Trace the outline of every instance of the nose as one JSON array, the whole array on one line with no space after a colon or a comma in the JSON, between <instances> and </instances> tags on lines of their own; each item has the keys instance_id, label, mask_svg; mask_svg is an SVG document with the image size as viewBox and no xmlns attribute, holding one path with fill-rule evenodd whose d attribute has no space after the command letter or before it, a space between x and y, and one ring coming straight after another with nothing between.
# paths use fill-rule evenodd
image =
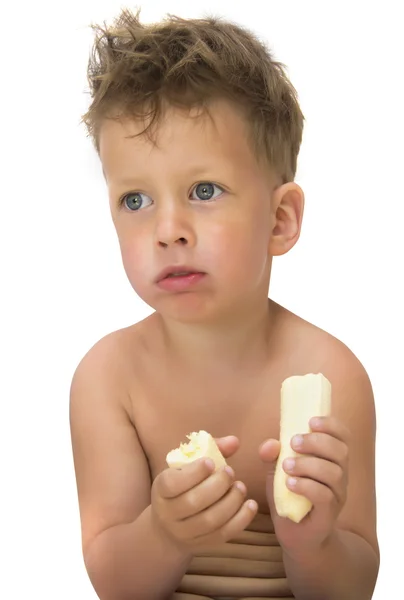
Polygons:
<instances>
[{"instance_id":1,"label":"nose","mask_svg":"<svg viewBox=\"0 0 404 600\"><path fill-rule=\"evenodd\" d=\"M167 247L174 244L181 245L187 245L194 246L196 239L193 224L189 213L186 208L175 206L159 210L156 218L155 233L155 237L157 244L161 247Z\"/></svg>"}]
</instances>

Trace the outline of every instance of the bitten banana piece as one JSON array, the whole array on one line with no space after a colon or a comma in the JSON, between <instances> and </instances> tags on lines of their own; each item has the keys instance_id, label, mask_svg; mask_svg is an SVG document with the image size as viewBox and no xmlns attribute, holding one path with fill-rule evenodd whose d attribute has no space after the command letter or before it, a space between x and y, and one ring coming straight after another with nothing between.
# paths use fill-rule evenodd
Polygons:
<instances>
[{"instance_id":1,"label":"bitten banana piece","mask_svg":"<svg viewBox=\"0 0 404 600\"><path fill-rule=\"evenodd\" d=\"M328 379L321 373L315 374L310 373L303 376L292 376L284 380L281 389L280 428L280 440L281 448L274 474L274 500L277 513L283 517L287 517L298 524L312 509L312 503L306 498L289 490L286 486L287 475L282 466L284 459L300 455L291 448L291 438L296 434L310 433L309 419L316 416L328 416L331 411L331 385Z\"/></svg>"},{"instance_id":2,"label":"bitten banana piece","mask_svg":"<svg viewBox=\"0 0 404 600\"><path fill-rule=\"evenodd\" d=\"M169 467L178 468L186 464L203 457L213 459L215 466L215 471L227 464L214 439L208 432L201 430L198 432L193 432L186 436L190 441L187 443L181 443L179 448L171 450L166 457L166 461Z\"/></svg>"}]
</instances>

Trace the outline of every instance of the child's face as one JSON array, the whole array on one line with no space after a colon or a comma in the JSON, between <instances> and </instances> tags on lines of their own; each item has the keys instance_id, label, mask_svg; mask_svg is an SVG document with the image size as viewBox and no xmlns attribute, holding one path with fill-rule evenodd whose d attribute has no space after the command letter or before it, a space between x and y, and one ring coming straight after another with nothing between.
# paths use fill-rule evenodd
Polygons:
<instances>
[{"instance_id":1,"label":"child's face","mask_svg":"<svg viewBox=\"0 0 404 600\"><path fill-rule=\"evenodd\" d=\"M229 315L236 306L248 310L257 305L257 300L267 299L271 262L269 244L274 221L271 212L271 195L274 188L267 173L259 166L247 142L244 121L230 105L223 101L215 103L211 110L215 124L206 116L194 120L185 113L170 108L159 126L156 148L144 136L128 139L124 137L143 130L143 123L106 121L100 135L100 155L108 187L112 217L118 235L125 271L133 288L144 301L162 314L175 319L191 321ZM199 282L180 292L162 290L155 282L162 269L173 265L186 265L206 274ZM119 205L125 195L126 203Z\"/></svg>"}]
</instances>

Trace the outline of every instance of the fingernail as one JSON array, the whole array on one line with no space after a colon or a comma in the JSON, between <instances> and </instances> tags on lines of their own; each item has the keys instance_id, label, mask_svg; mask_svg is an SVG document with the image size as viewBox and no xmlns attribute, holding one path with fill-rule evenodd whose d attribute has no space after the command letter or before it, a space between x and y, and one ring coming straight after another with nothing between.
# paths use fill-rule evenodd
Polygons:
<instances>
[{"instance_id":1,"label":"fingernail","mask_svg":"<svg viewBox=\"0 0 404 600\"><path fill-rule=\"evenodd\" d=\"M246 504L250 510L255 511L257 507L257 503L253 500L249 500Z\"/></svg>"},{"instance_id":2,"label":"fingernail","mask_svg":"<svg viewBox=\"0 0 404 600\"><path fill-rule=\"evenodd\" d=\"M285 469L289 471L293 470L293 469L295 466L295 462L296 462L294 458L286 458L283 464Z\"/></svg>"},{"instance_id":3,"label":"fingernail","mask_svg":"<svg viewBox=\"0 0 404 600\"><path fill-rule=\"evenodd\" d=\"M288 477L287 479L288 485L291 485L289 486L294 487L297 483L297 479L293 477Z\"/></svg>"},{"instance_id":4,"label":"fingernail","mask_svg":"<svg viewBox=\"0 0 404 600\"><path fill-rule=\"evenodd\" d=\"M235 485L238 489L239 490L244 494L246 491L246 487L241 481L237 481L235 484Z\"/></svg>"},{"instance_id":5,"label":"fingernail","mask_svg":"<svg viewBox=\"0 0 404 600\"><path fill-rule=\"evenodd\" d=\"M315 428L317 428L321 427L322 423L322 418L320 417L315 417L310 420L310 425Z\"/></svg>"},{"instance_id":6,"label":"fingernail","mask_svg":"<svg viewBox=\"0 0 404 600\"><path fill-rule=\"evenodd\" d=\"M293 436L292 440L293 446L297 447L301 447L303 444L303 436L299 434L294 436Z\"/></svg>"},{"instance_id":7,"label":"fingernail","mask_svg":"<svg viewBox=\"0 0 404 600\"><path fill-rule=\"evenodd\" d=\"M211 459L206 459L205 461L205 465L207 466L209 470L213 470L215 466L214 461Z\"/></svg>"},{"instance_id":8,"label":"fingernail","mask_svg":"<svg viewBox=\"0 0 404 600\"><path fill-rule=\"evenodd\" d=\"M232 478L234 475L234 471L231 467L227 465L224 469Z\"/></svg>"}]
</instances>

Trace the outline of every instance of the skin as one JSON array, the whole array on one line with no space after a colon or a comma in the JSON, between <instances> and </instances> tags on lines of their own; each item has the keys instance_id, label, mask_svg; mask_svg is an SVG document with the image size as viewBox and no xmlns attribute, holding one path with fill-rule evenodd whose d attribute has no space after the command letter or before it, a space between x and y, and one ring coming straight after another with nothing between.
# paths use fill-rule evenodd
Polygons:
<instances>
[{"instance_id":1,"label":"skin","mask_svg":"<svg viewBox=\"0 0 404 600\"><path fill-rule=\"evenodd\" d=\"M135 121L106 122L101 132L100 155L108 190L112 220L116 228L126 274L136 293L156 311L147 319L103 338L84 356L72 381L70 419L81 519L84 557L91 580L101 598L118 598L137 590L143 600L166 595L171 589L178 600L204 595L195 570L189 570L202 548L224 548L235 539L251 540L274 532L284 560L277 580L285 582L279 595L313 600L370 598L379 564L374 473L375 417L373 393L366 371L349 349L340 341L267 298L273 257L288 253L300 236L305 194L294 181L281 185L274 172L258 162L247 142L245 124L238 111L224 101L212 105L213 121L169 108L158 130L156 147L144 137L127 138L144 127ZM290 445L300 453L293 466L283 468L295 481L288 484L293 491L308 496L314 509L298 525L277 515L273 501L273 476L279 449L279 389L286 376L320 371L333 383L332 416L312 425L312 433L304 435L300 446ZM231 469L214 473L202 460L180 469L167 469L165 454L184 440L187 433L204 428L214 436ZM180 263L191 265L207 274L197 286L179 294L161 290L154 282L163 267ZM198 197L198 183L214 183L214 200ZM134 562L132 549L138 543L143 550ZM114 564L107 561L112 546L117 549ZM225 588L215 595L229 596ZM153 575L158 567L159 581Z\"/></svg>"}]
</instances>

